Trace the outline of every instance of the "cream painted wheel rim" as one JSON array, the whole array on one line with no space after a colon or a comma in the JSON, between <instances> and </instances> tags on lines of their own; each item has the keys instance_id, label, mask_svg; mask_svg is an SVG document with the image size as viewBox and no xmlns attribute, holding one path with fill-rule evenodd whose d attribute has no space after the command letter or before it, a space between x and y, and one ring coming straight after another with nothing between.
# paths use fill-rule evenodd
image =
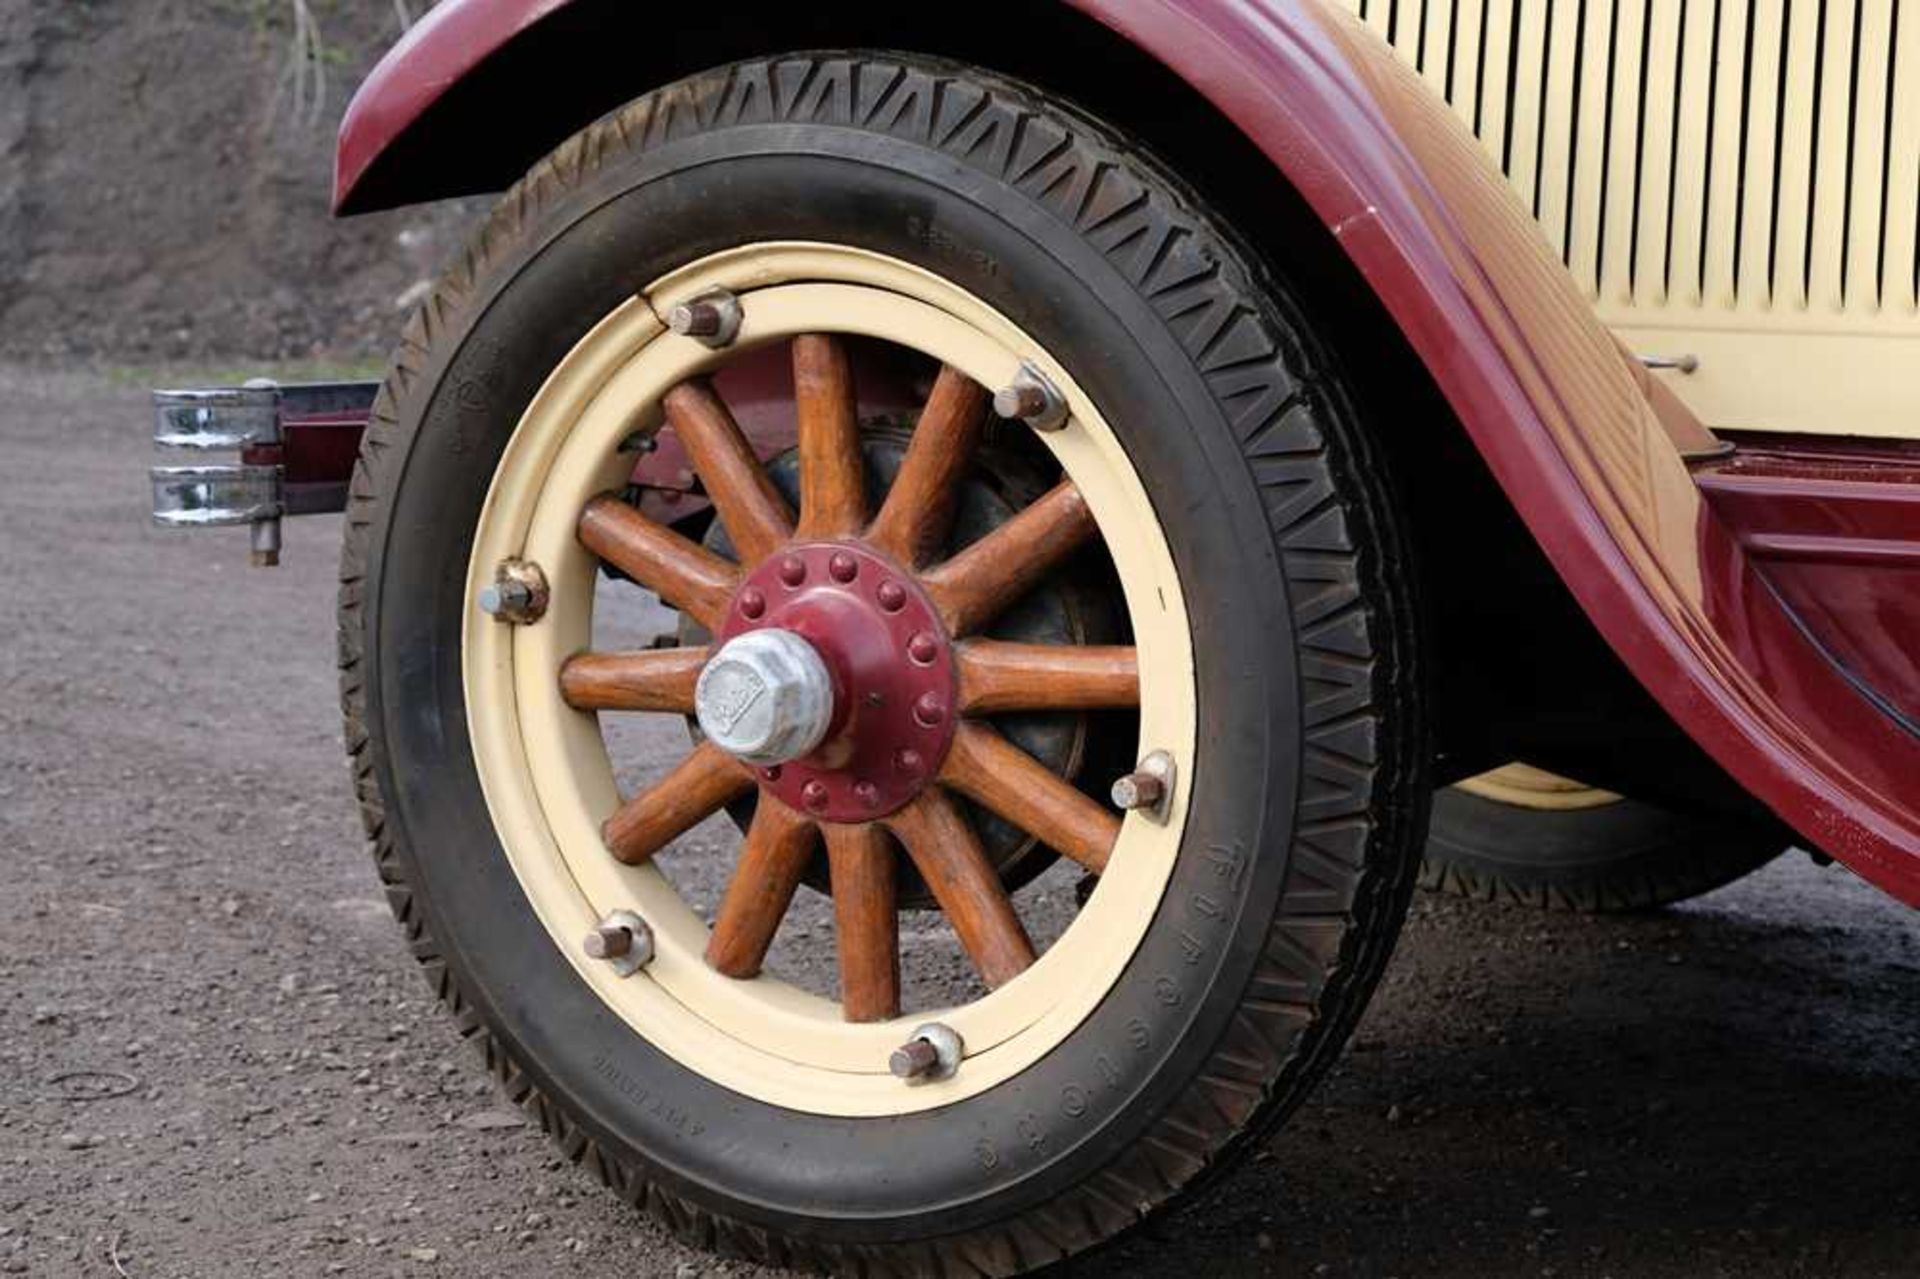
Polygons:
<instances>
[{"instance_id":1,"label":"cream painted wheel rim","mask_svg":"<svg viewBox=\"0 0 1920 1279\"><path fill-rule=\"evenodd\" d=\"M1456 784L1458 789L1488 800L1534 811L1578 811L1603 807L1619 801L1620 795L1520 763L1512 763Z\"/></svg>"},{"instance_id":2,"label":"cream painted wheel rim","mask_svg":"<svg viewBox=\"0 0 1920 1279\"><path fill-rule=\"evenodd\" d=\"M811 244L762 244L713 256L666 277L601 321L559 364L530 405L504 451L476 531L466 598L473 600L502 560L521 557L542 566L552 591L547 613L533 626L503 626L470 606L463 631L465 698L478 772L503 847L534 911L583 981L641 1037L689 1069L740 1094L800 1111L845 1116L901 1114L947 1105L1014 1077L1070 1035L1115 984L1155 916L1180 846L1196 743L1191 627L1170 552L1145 491L1114 433L1059 361L981 300L916 267L865 251ZM963 1008L909 1010L895 1022L848 1024L836 1004L768 975L736 981L703 963L707 926L654 865L625 866L607 853L598 826L621 802L596 716L569 708L557 688L560 666L589 642L596 559L578 543L575 522L588 499L623 482L633 460L617 446L635 431L658 429L665 391L752 348L811 331L868 336L915 348L991 388L1007 384L1028 360L1062 391L1072 415L1065 429L1040 436L1084 497L1120 578L1139 656L1141 747L1170 753L1177 779L1165 822L1127 813L1100 884L1064 934L1022 974ZM935 1019L952 1027L966 1044L962 1068L943 1081L910 1088L887 1073L888 1056L915 1026ZM634 910L653 927L658 955L645 969L625 979L582 953L578 940L611 910ZM719 352L667 331L660 319L675 304L723 286L739 297L745 315L735 345Z\"/></svg>"}]
</instances>

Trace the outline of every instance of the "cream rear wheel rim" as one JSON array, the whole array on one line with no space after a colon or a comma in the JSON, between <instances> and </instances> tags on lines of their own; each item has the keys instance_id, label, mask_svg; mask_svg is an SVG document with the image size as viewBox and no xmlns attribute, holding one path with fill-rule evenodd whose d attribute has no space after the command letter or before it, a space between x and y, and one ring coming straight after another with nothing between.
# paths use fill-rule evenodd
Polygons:
<instances>
[{"instance_id":1,"label":"cream rear wheel rim","mask_svg":"<svg viewBox=\"0 0 1920 1279\"><path fill-rule=\"evenodd\" d=\"M1190 625L1170 553L1142 484L1111 429L1056 359L981 301L917 267L863 251L823 245L765 244L718 255L670 275L602 320L555 369L524 415L503 455L477 528L467 587L471 601L503 558L529 558L546 570L553 602L537 625L502 626L470 607L465 624L463 673L469 722L481 781L507 856L535 912L585 982L642 1037L683 1065L722 1085L771 1104L837 1116L899 1114L953 1103L1012 1077L1062 1042L1115 984L1155 914L1178 852L1196 740ZM703 962L708 929L656 867L615 862L600 839L599 823L621 803L596 717L565 705L556 680L562 663L589 642L595 559L576 539L576 518L588 498L623 481L632 459L616 451L621 439L658 425L666 389L758 345L818 330L880 338L916 348L992 388L1008 383L1025 360L1042 369L1068 400L1070 425L1041 437L1084 496L1121 579L1139 656L1141 748L1168 751L1179 779L1165 823L1128 813L1098 888L1065 934L1026 971L972 1004L945 1010L914 1009L893 1022L848 1024L835 1004L770 976L736 981ZM953 1078L909 1089L887 1073L887 1056L916 1025L934 1019L953 1027L966 1043L966 1060ZM581 953L577 940L613 909L636 910L655 931L658 957L626 979ZM674 304L719 286L738 295L745 316L735 345L717 352L666 331L659 318Z\"/></svg>"}]
</instances>

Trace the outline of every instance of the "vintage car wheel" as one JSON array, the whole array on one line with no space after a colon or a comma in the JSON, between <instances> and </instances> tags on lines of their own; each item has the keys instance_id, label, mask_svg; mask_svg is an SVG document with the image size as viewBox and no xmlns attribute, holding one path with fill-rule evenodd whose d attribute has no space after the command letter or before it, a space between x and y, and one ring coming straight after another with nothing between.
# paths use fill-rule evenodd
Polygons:
<instances>
[{"instance_id":1,"label":"vintage car wheel","mask_svg":"<svg viewBox=\"0 0 1920 1279\"><path fill-rule=\"evenodd\" d=\"M1415 877L1424 810L1424 741L1400 531L1333 355L1318 348L1294 296L1163 170L1038 92L950 64L838 55L727 67L643 98L568 142L510 193L412 322L378 401L352 488L341 597L343 701L362 808L391 901L436 989L505 1085L579 1161L686 1237L769 1261L872 1273L1009 1273L1051 1262L1119 1233L1228 1163L1299 1100L1350 1030L1386 960ZM686 452L723 535L696 541L649 517L626 480L664 420ZM964 546L946 535L989 438L1051 478ZM790 387L798 450L763 467L729 407L729 379L771 361ZM1010 607L1070 582L1110 601L1116 633L1033 643ZM1092 749L1037 756L1013 744L1016 714L1052 716L1144 763L1111 804ZM889 483L877 477L866 384L885 378L915 388L916 420ZM664 650L624 647L603 624L639 597L638 581L681 610L698 630ZM992 817L1066 859L1030 887L982 843ZM938 909L902 913L910 873Z\"/></svg>"},{"instance_id":2,"label":"vintage car wheel","mask_svg":"<svg viewBox=\"0 0 1920 1279\"><path fill-rule=\"evenodd\" d=\"M1584 785L1523 764L1512 764L1441 791L1435 798L1420 881L1425 888L1483 900L1509 900L1549 909L1586 913L1613 913L1653 909L1702 894L1736 880L1779 856L1787 848L1778 828L1713 816L1684 814Z\"/></svg>"}]
</instances>

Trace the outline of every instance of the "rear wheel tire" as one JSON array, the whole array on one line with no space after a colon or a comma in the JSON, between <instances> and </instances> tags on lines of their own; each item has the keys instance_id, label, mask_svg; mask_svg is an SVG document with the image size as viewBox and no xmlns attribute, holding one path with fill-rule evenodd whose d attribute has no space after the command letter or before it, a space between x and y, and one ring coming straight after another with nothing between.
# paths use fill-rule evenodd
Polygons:
<instances>
[{"instance_id":1,"label":"rear wheel tire","mask_svg":"<svg viewBox=\"0 0 1920 1279\"><path fill-rule=\"evenodd\" d=\"M1435 796L1421 878L1423 888L1484 901L1505 900L1549 910L1593 914L1654 910L1722 887L1770 862L1787 849L1777 829L1715 816L1680 814L1648 803L1585 788L1522 766L1511 766L1474 782L1446 788Z\"/></svg>"},{"instance_id":2,"label":"rear wheel tire","mask_svg":"<svg viewBox=\"0 0 1920 1279\"><path fill-rule=\"evenodd\" d=\"M346 734L366 825L390 900L436 990L509 1090L574 1157L686 1239L769 1262L862 1273L1010 1274L1049 1264L1117 1235L1227 1166L1302 1098L1349 1034L1387 959L1412 887L1424 819L1426 751L1403 536L1335 360L1316 346L1298 300L1166 173L1095 124L1034 90L949 63L862 56L799 56L720 69L647 96L575 137L515 187L409 326L374 413L353 484L342 567L340 626ZM1053 452L1077 482L1088 432L1143 500L1094 512L1115 565L1131 563L1122 543L1163 546L1169 590L1127 583L1133 632L1183 609L1190 666L1141 667L1142 724L1154 680L1191 698L1160 890L1106 990L1032 1060L1000 1078L992 1051L964 1057L958 1075L921 1095L873 1067L817 1090L761 1070L746 1038L709 1052L627 1015L548 897L570 881L528 871L559 837L505 800L488 724L531 684L484 682L502 631L473 606L501 510L557 481L503 471L527 428L575 385L609 386L654 350L586 377L579 361L658 282L718 270L746 306L746 343L781 280L758 274L748 245L783 263L796 245L816 245L828 292L840 262L865 255L874 271L988 316L1063 371L1076 417ZM635 992L700 979L669 928L654 967L625 979ZM1046 956L980 1002L1026 987L1048 1017L1067 1005L1039 984ZM1132 831L1152 819L1130 813L1087 911L1098 910ZM874 1027L818 1028L829 1049ZM633 403L626 431L659 420L652 403ZM710 812L734 793L709 786Z\"/></svg>"}]
</instances>

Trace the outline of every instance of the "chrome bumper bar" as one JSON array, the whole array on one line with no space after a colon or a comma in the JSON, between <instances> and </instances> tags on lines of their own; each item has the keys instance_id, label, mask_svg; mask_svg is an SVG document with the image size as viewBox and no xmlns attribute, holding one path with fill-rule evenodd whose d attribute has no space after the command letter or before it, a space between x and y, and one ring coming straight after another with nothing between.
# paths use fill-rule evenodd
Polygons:
<instances>
[{"instance_id":1,"label":"chrome bumper bar","mask_svg":"<svg viewBox=\"0 0 1920 1279\"><path fill-rule=\"evenodd\" d=\"M238 453L237 461L216 464L155 466L150 470L154 520L162 526L176 528L246 525L252 530L252 563L263 566L277 565L281 548L281 521L284 516L343 510L353 462L379 384L374 382L276 383L258 379L241 387L165 390L154 392L154 442L157 449Z\"/></svg>"}]
</instances>

